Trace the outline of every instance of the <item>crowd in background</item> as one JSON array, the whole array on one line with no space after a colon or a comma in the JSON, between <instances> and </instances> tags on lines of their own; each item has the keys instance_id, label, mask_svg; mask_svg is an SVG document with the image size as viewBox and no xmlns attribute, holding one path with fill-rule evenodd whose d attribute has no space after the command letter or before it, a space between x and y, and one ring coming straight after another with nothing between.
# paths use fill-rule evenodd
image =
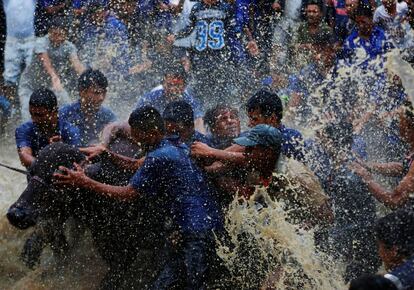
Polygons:
<instances>
[{"instance_id":1,"label":"crowd in background","mask_svg":"<svg viewBox=\"0 0 414 290\"><path fill-rule=\"evenodd\" d=\"M338 0L271 1L261 0L159 0L3 0L5 23L4 65L0 99L0 131L6 135L7 123L19 122L15 136L20 160L25 167L31 168L45 146L60 141L78 148L91 159L100 154L131 174L120 177L123 181L88 175L80 168L64 169L56 177L61 184L69 184L101 193L107 198L129 200L142 195L148 199L154 191L173 204L166 215L171 215L174 226L161 230L157 240L165 242L171 233L180 232L185 239L178 251L174 245L168 248L164 267L153 283L155 289L168 289L177 283L191 289L204 289L211 264L211 231L221 231L225 209L234 196L251 197L257 185L269 187L277 164L292 158L313 172L327 196L315 211L322 221L314 238L321 250L343 259L346 265L343 281L350 282L353 289L397 289L414 289L413 255L414 238L411 195L414 190L414 112L408 92L407 71L398 73L398 67L390 67L389 60L393 57L410 67L414 60L413 40L414 10L412 1ZM26 244L39 245L35 250L25 246L24 256L28 265L34 266L39 258L43 245L51 241L42 230L37 230ZM9 211L9 219L21 228L38 224L39 217L30 216L23 226L13 219L30 205L17 202ZM127 157L112 152L113 140L119 137L129 140L132 153ZM384 276L376 275L382 260L388 273ZM102 287L118 283L111 275ZM392 212L383 218L379 212ZM312 135L306 134L309 128L316 132Z\"/></svg>"}]
</instances>

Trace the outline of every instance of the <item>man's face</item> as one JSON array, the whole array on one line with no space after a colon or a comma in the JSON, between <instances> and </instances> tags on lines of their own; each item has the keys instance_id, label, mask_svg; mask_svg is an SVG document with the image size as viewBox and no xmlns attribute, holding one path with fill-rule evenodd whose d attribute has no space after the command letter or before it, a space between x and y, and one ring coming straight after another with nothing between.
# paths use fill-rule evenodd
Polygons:
<instances>
[{"instance_id":1,"label":"man's face","mask_svg":"<svg viewBox=\"0 0 414 290\"><path fill-rule=\"evenodd\" d=\"M179 97L184 93L185 89L185 82L183 78L177 76L167 75L165 75L163 83L163 87L166 97L169 98L169 101L173 101L178 100Z\"/></svg>"},{"instance_id":2,"label":"man's face","mask_svg":"<svg viewBox=\"0 0 414 290\"><path fill-rule=\"evenodd\" d=\"M270 125L271 126L275 126L277 120L273 113L273 115L269 117L267 117L261 114L261 110L259 109L258 109L248 112L249 123L248 124L249 127L254 127L260 124Z\"/></svg>"},{"instance_id":3,"label":"man's face","mask_svg":"<svg viewBox=\"0 0 414 290\"><path fill-rule=\"evenodd\" d=\"M96 86L92 86L80 92L79 91L80 96L80 100L83 108L88 108L86 109L90 112L97 112L101 106L105 99L106 95L106 89L100 88Z\"/></svg>"},{"instance_id":4,"label":"man's face","mask_svg":"<svg viewBox=\"0 0 414 290\"><path fill-rule=\"evenodd\" d=\"M30 105L29 110L31 117L33 123L42 130L42 129L46 130L56 128L58 124L58 113L57 109L52 111L51 111L46 108L42 107L35 107L31 106Z\"/></svg>"},{"instance_id":5,"label":"man's face","mask_svg":"<svg viewBox=\"0 0 414 290\"><path fill-rule=\"evenodd\" d=\"M192 128L181 123L174 122L170 121L165 121L166 131L167 135L177 135L181 137L186 137L192 134L194 130L194 127Z\"/></svg>"},{"instance_id":6,"label":"man's face","mask_svg":"<svg viewBox=\"0 0 414 290\"><path fill-rule=\"evenodd\" d=\"M370 35L372 31L373 27L373 21L371 18L364 16L359 15L355 17L355 19L358 29L360 33L366 35Z\"/></svg>"},{"instance_id":7,"label":"man's face","mask_svg":"<svg viewBox=\"0 0 414 290\"><path fill-rule=\"evenodd\" d=\"M66 40L67 36L67 34L65 30L61 28L50 28L48 32L49 39L51 44L54 46L60 46Z\"/></svg>"},{"instance_id":8,"label":"man's face","mask_svg":"<svg viewBox=\"0 0 414 290\"><path fill-rule=\"evenodd\" d=\"M322 16L321 10L320 9L318 5L315 5L311 4L306 7L306 12L308 23L313 25L317 25L321 22Z\"/></svg>"},{"instance_id":9,"label":"man's face","mask_svg":"<svg viewBox=\"0 0 414 290\"><path fill-rule=\"evenodd\" d=\"M96 25L99 26L101 26L105 21L105 20L107 13L105 10L106 9L99 9L92 13L91 18L91 22Z\"/></svg>"},{"instance_id":10,"label":"man's face","mask_svg":"<svg viewBox=\"0 0 414 290\"><path fill-rule=\"evenodd\" d=\"M213 133L219 137L224 138L233 138L237 137L240 133L240 121L237 110L223 110L218 116L216 119L214 128Z\"/></svg>"},{"instance_id":11,"label":"man's face","mask_svg":"<svg viewBox=\"0 0 414 290\"><path fill-rule=\"evenodd\" d=\"M396 5L396 1L394 0L382 0L382 3L386 9L392 9L394 5L395 7Z\"/></svg>"},{"instance_id":12,"label":"man's face","mask_svg":"<svg viewBox=\"0 0 414 290\"><path fill-rule=\"evenodd\" d=\"M355 12L358 7L359 3L359 0L346 0L345 4L346 6L346 11L348 15L348 16L353 18Z\"/></svg>"}]
</instances>

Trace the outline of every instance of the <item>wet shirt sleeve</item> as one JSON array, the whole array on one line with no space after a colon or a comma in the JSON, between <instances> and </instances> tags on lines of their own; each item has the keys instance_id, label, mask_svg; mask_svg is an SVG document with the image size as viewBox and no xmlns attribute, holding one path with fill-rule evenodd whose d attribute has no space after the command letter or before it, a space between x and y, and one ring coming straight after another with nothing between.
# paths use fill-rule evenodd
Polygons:
<instances>
[{"instance_id":1,"label":"wet shirt sleeve","mask_svg":"<svg viewBox=\"0 0 414 290\"><path fill-rule=\"evenodd\" d=\"M158 158L150 156L147 156L143 165L133 176L130 181L130 185L137 191L142 195L146 196L150 195L154 195L161 191L160 188L160 184L163 182L160 182L160 178L163 172L162 168L162 164Z\"/></svg>"},{"instance_id":2,"label":"wet shirt sleeve","mask_svg":"<svg viewBox=\"0 0 414 290\"><path fill-rule=\"evenodd\" d=\"M16 144L17 148L30 147L31 149L33 142L32 144L33 134L33 125L29 123L26 123L16 128L15 132L15 136Z\"/></svg>"}]
</instances>

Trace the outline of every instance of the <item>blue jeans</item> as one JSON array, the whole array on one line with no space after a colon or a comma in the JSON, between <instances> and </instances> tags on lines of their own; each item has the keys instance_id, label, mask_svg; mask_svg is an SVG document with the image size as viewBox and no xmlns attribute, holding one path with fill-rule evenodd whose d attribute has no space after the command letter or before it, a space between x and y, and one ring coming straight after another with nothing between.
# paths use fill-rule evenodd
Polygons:
<instances>
[{"instance_id":1,"label":"blue jeans","mask_svg":"<svg viewBox=\"0 0 414 290\"><path fill-rule=\"evenodd\" d=\"M9 85L17 85L18 82L23 70L24 66L28 66L32 60L34 44L34 37L31 37L20 39L19 38L7 37L6 41L5 50L5 56L4 71L3 75L5 83Z\"/></svg>"}]
</instances>

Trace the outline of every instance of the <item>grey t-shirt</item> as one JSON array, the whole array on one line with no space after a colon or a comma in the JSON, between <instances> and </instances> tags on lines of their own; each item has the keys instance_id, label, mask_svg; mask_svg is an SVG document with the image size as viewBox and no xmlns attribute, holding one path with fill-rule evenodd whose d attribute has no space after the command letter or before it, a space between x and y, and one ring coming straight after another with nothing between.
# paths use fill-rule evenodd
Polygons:
<instances>
[{"instance_id":1,"label":"grey t-shirt","mask_svg":"<svg viewBox=\"0 0 414 290\"><path fill-rule=\"evenodd\" d=\"M47 53L56 72L60 78L62 82L67 83L69 77L70 79L74 74L74 70L71 63L71 57L77 55L77 50L74 44L68 41L64 41L60 46L53 46L47 36L37 40L34 48L35 54L33 61L27 68L25 72L25 76L33 89L41 87L48 87L52 84L49 76L44 68L43 64L37 56L40 53L48 52Z\"/></svg>"}]
</instances>

